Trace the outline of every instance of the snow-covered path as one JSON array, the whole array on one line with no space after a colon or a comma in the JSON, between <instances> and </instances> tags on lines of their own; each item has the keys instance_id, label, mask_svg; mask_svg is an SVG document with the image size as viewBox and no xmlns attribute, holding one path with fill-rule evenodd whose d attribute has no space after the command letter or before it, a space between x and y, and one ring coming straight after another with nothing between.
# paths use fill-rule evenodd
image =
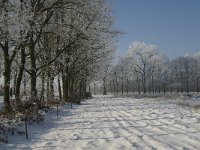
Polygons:
<instances>
[{"instance_id":1,"label":"snow-covered path","mask_svg":"<svg viewBox=\"0 0 200 150\"><path fill-rule=\"evenodd\" d=\"M153 99L143 99L117 98L97 96L95 98L84 103L80 106L75 106L75 108L71 110L63 107L58 120L54 111L54 113L49 114L45 122L34 127L30 127L32 131L30 134L30 139L27 141L22 140L22 137L17 140L14 138L9 142L15 144L0 145L0 149L28 149L45 150L43 149L52 150L68 150L66 149L75 150L82 150L99 149L104 150L141 149L160 149L158 150L167 149L200 149L200 114L190 111L190 110L177 107L173 101L165 101Z\"/></svg>"}]
</instances>

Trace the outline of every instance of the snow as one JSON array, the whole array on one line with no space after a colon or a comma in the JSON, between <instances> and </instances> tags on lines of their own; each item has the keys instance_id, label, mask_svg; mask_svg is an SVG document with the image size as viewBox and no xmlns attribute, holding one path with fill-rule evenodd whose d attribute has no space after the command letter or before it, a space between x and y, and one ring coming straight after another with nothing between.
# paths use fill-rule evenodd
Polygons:
<instances>
[{"instance_id":1,"label":"snow","mask_svg":"<svg viewBox=\"0 0 200 150\"><path fill-rule=\"evenodd\" d=\"M19 150L17 149L56 150L64 150L71 149L75 150L102 149L114 150L131 149L160 149L164 150L173 149L198 149L200 146L200 114L196 111L185 108L177 107L175 100L165 100L160 98L156 99L144 99L122 98L115 98L111 96L95 96L94 98L85 102L81 105L74 106L73 109L69 109L69 105L66 105L59 109L59 118L57 119L55 110L48 114L47 115L45 121L37 125L28 126L29 132L29 140L25 140L25 136L15 136L9 137L9 144L1 144L0 149L4 150L8 149Z\"/></svg>"},{"instance_id":2,"label":"snow","mask_svg":"<svg viewBox=\"0 0 200 150\"><path fill-rule=\"evenodd\" d=\"M0 109L1 111L4 106L3 96L0 96Z\"/></svg>"}]
</instances>

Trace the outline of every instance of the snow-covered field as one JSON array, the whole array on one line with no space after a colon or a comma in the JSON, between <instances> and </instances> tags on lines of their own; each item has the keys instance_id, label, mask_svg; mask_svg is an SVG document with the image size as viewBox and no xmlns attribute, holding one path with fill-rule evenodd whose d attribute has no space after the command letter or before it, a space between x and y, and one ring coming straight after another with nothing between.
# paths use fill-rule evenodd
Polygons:
<instances>
[{"instance_id":1,"label":"snow-covered field","mask_svg":"<svg viewBox=\"0 0 200 150\"><path fill-rule=\"evenodd\" d=\"M97 96L95 98L83 103L81 106L76 106L71 110L66 106L62 107L60 111L60 115L58 119L56 117L56 113L52 112L48 115L45 121L37 125L29 126L29 140L25 140L25 136L9 137L9 144L4 144L0 145L0 149L11 149L15 150L20 149L51 150L83 150L98 149L103 150L142 149L157 149L161 150L176 149L200 149L200 113L184 108L178 107L175 101L154 99L142 99L120 98L114 98L110 96L105 97Z\"/></svg>"}]
</instances>

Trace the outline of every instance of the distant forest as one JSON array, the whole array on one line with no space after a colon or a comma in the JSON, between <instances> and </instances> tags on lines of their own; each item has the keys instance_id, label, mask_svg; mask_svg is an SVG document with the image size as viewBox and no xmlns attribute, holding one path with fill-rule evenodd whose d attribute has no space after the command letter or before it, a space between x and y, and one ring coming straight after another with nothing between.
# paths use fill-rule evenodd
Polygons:
<instances>
[{"instance_id":1,"label":"distant forest","mask_svg":"<svg viewBox=\"0 0 200 150\"><path fill-rule=\"evenodd\" d=\"M125 56L121 57L115 65L107 67L104 72L104 76L103 80L104 82L103 87L104 94L110 92L115 94L142 93L159 93L163 92L164 93L169 92L173 93L174 92L199 92L200 90L199 80L200 74L200 53L193 56L182 56L171 60L164 55L160 53L159 49L156 45L146 44L142 42L134 42L130 47Z\"/></svg>"}]
</instances>

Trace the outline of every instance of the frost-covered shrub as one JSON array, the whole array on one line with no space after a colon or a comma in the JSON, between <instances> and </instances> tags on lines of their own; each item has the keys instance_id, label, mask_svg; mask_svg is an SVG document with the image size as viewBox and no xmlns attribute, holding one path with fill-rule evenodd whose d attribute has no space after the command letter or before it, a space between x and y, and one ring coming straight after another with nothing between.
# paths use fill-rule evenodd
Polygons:
<instances>
[{"instance_id":1,"label":"frost-covered shrub","mask_svg":"<svg viewBox=\"0 0 200 150\"><path fill-rule=\"evenodd\" d=\"M75 103L76 104L80 104L82 97L82 95L78 92L74 93L69 96L69 102Z\"/></svg>"},{"instance_id":2,"label":"frost-covered shrub","mask_svg":"<svg viewBox=\"0 0 200 150\"><path fill-rule=\"evenodd\" d=\"M69 96L69 102L75 103L76 104L80 104L82 100L87 99L88 99L92 98L92 94L89 92L88 92L81 94L78 92L74 93Z\"/></svg>"},{"instance_id":3,"label":"frost-covered shrub","mask_svg":"<svg viewBox=\"0 0 200 150\"><path fill-rule=\"evenodd\" d=\"M9 122L9 126L8 124L8 120L3 120L3 123L0 124L0 143L8 143L8 136L10 135L14 135L16 134L20 135L24 135L26 133L23 131L21 131L16 128L16 124L15 123L11 124Z\"/></svg>"},{"instance_id":4,"label":"frost-covered shrub","mask_svg":"<svg viewBox=\"0 0 200 150\"><path fill-rule=\"evenodd\" d=\"M49 100L45 103L45 107L44 107L47 112L47 109L50 109L50 107L55 106L60 103L58 100Z\"/></svg>"},{"instance_id":5,"label":"frost-covered shrub","mask_svg":"<svg viewBox=\"0 0 200 150\"><path fill-rule=\"evenodd\" d=\"M38 110L38 115L42 116L46 116L46 114L45 110Z\"/></svg>"},{"instance_id":6,"label":"frost-covered shrub","mask_svg":"<svg viewBox=\"0 0 200 150\"><path fill-rule=\"evenodd\" d=\"M38 116L37 116L39 120L39 121L43 121L45 118L46 114L45 110L38 110Z\"/></svg>"},{"instance_id":7,"label":"frost-covered shrub","mask_svg":"<svg viewBox=\"0 0 200 150\"><path fill-rule=\"evenodd\" d=\"M86 92L85 94L85 98L88 99L92 98L92 96L91 92Z\"/></svg>"},{"instance_id":8,"label":"frost-covered shrub","mask_svg":"<svg viewBox=\"0 0 200 150\"><path fill-rule=\"evenodd\" d=\"M185 101L178 101L177 104L178 106L185 107L190 107L191 106L189 102Z\"/></svg>"}]
</instances>

